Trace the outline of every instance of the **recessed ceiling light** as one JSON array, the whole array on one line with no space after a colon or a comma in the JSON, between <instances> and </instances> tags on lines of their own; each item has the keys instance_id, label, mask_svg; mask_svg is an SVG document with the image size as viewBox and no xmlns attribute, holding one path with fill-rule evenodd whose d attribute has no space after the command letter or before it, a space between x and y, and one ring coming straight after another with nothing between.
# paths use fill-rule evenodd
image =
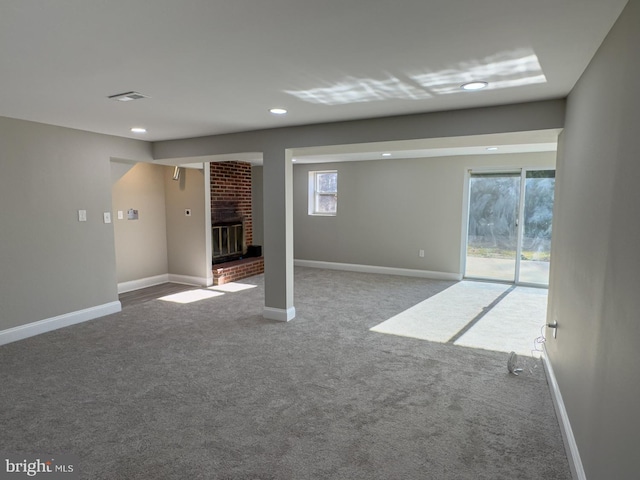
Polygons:
<instances>
[{"instance_id":1,"label":"recessed ceiling light","mask_svg":"<svg viewBox=\"0 0 640 480\"><path fill-rule=\"evenodd\" d=\"M489 151L497 151L498 149L498 147L487 147L486 150Z\"/></svg>"},{"instance_id":2,"label":"recessed ceiling light","mask_svg":"<svg viewBox=\"0 0 640 480\"><path fill-rule=\"evenodd\" d=\"M142 99L145 98L150 98L146 95L142 94L138 92L130 91L132 92L128 92L112 95L107 98L114 100L124 102Z\"/></svg>"},{"instance_id":3,"label":"recessed ceiling light","mask_svg":"<svg viewBox=\"0 0 640 480\"><path fill-rule=\"evenodd\" d=\"M287 110L282 108L272 108L268 111L270 111L270 113L277 115L283 115L287 113Z\"/></svg>"},{"instance_id":4,"label":"recessed ceiling light","mask_svg":"<svg viewBox=\"0 0 640 480\"><path fill-rule=\"evenodd\" d=\"M391 155L391 153L382 153L382 156L385 157L390 157Z\"/></svg>"},{"instance_id":5,"label":"recessed ceiling light","mask_svg":"<svg viewBox=\"0 0 640 480\"><path fill-rule=\"evenodd\" d=\"M133 127L132 129L131 127L131 132L136 133L146 133L147 131L145 128L141 127Z\"/></svg>"},{"instance_id":6,"label":"recessed ceiling light","mask_svg":"<svg viewBox=\"0 0 640 480\"><path fill-rule=\"evenodd\" d=\"M473 91L483 89L487 87L489 83L482 81L475 81L473 82L466 83L462 85L461 86L462 89L468 91Z\"/></svg>"}]
</instances>

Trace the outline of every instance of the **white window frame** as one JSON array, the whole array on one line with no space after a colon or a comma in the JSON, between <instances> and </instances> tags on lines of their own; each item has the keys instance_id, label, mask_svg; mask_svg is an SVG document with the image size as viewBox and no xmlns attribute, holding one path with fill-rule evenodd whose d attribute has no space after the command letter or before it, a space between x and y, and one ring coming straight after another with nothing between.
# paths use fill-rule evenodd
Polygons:
<instances>
[{"instance_id":1,"label":"white window frame","mask_svg":"<svg viewBox=\"0 0 640 480\"><path fill-rule=\"evenodd\" d=\"M337 216L337 180L338 170L322 170L320 171L310 171L308 179L308 214L312 216ZM318 192L317 185L318 180L317 179L319 174L326 174L329 173L334 173L336 176L336 192ZM332 196L336 198L336 209L332 212L317 212L318 199L323 196Z\"/></svg>"}]
</instances>

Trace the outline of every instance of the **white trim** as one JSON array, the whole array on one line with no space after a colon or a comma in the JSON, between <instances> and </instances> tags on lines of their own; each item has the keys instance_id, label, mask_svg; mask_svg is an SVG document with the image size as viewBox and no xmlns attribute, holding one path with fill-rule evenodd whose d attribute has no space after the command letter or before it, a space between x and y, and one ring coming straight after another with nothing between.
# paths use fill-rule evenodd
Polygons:
<instances>
[{"instance_id":1,"label":"white trim","mask_svg":"<svg viewBox=\"0 0 640 480\"><path fill-rule=\"evenodd\" d=\"M421 270L379 266L352 264L307 260L294 259L294 265L297 266L327 269L380 274L395 275L413 277L426 278L440 280L451 280L458 281L462 279L462 274L456 273Z\"/></svg>"},{"instance_id":2,"label":"white trim","mask_svg":"<svg viewBox=\"0 0 640 480\"><path fill-rule=\"evenodd\" d=\"M124 293L169 282L197 286L209 286L213 285L213 275L206 277L199 277L171 274L164 274L162 275L154 276L126 282L118 283L118 294Z\"/></svg>"},{"instance_id":3,"label":"white trim","mask_svg":"<svg viewBox=\"0 0 640 480\"><path fill-rule=\"evenodd\" d=\"M286 309L282 309L269 307L264 306L263 311L263 317L267 319L275 320L283 322L287 322L295 318L295 307L290 307Z\"/></svg>"},{"instance_id":4,"label":"white trim","mask_svg":"<svg viewBox=\"0 0 640 480\"><path fill-rule=\"evenodd\" d=\"M105 304L76 311L50 318L15 327L0 331L0 345L6 344L58 329L80 323L107 315L120 312L122 308L120 301L116 301Z\"/></svg>"},{"instance_id":5,"label":"white trim","mask_svg":"<svg viewBox=\"0 0 640 480\"><path fill-rule=\"evenodd\" d=\"M205 161L202 165L204 170L204 189L205 193L204 197L205 243L205 252L204 265L211 265L213 256L212 224L211 219L211 192L210 163ZM214 281L212 268L208 268L206 271L207 276L204 285L208 287L213 285ZM243 244L246 243L243 238Z\"/></svg>"},{"instance_id":6,"label":"white trim","mask_svg":"<svg viewBox=\"0 0 640 480\"><path fill-rule=\"evenodd\" d=\"M335 196L337 199L338 192L326 193L322 193L318 192L318 179L317 181L318 174L335 173L337 179L338 172L336 168L331 170L316 170L307 172L309 176L308 207L308 215L313 216L333 217L337 216L337 202L336 205L336 211L332 212L317 212L318 196L324 195L329 196Z\"/></svg>"},{"instance_id":7,"label":"white trim","mask_svg":"<svg viewBox=\"0 0 640 480\"><path fill-rule=\"evenodd\" d=\"M204 277L198 277L182 275L172 274L168 274L168 282L190 285L197 286L203 286L207 285L208 278Z\"/></svg>"},{"instance_id":8,"label":"white trim","mask_svg":"<svg viewBox=\"0 0 640 480\"><path fill-rule=\"evenodd\" d=\"M165 283L169 282L169 274L160 275L124 282L118 283L118 294L124 293Z\"/></svg>"},{"instance_id":9,"label":"white trim","mask_svg":"<svg viewBox=\"0 0 640 480\"><path fill-rule=\"evenodd\" d=\"M586 480L586 475L584 470L576 441L571 427L570 422L555 375L553 368L547 354L546 345L543 345L543 363L547 377L551 395L558 419L572 476L576 480Z\"/></svg>"},{"instance_id":10,"label":"white trim","mask_svg":"<svg viewBox=\"0 0 640 480\"><path fill-rule=\"evenodd\" d=\"M460 267L463 277L466 270L466 260L468 248L468 229L470 205L470 181L472 169L466 167L464 176L463 199L462 225L461 232L462 236L461 241L460 262Z\"/></svg>"}]
</instances>

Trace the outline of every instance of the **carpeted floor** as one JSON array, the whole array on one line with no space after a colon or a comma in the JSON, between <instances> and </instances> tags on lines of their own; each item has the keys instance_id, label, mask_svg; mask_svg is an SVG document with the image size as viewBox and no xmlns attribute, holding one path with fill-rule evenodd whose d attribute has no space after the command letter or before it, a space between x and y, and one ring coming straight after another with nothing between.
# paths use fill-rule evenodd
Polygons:
<instances>
[{"instance_id":1,"label":"carpeted floor","mask_svg":"<svg viewBox=\"0 0 640 480\"><path fill-rule=\"evenodd\" d=\"M131 306L120 313L0 347L0 451L27 453L68 453L78 456L81 479L348 479L494 479L571 479L569 469L542 366L533 360L519 377L507 374L505 354L373 332L369 329L450 286L452 282L297 268L295 298L297 317L287 325L262 319L263 296L262 275L241 282L259 286L188 303L156 300Z\"/></svg>"},{"instance_id":2,"label":"carpeted floor","mask_svg":"<svg viewBox=\"0 0 640 480\"><path fill-rule=\"evenodd\" d=\"M509 289L509 285L482 282L462 281L402 312L372 329L374 331L440 342L447 342L459 333L467 324L484 311L484 309Z\"/></svg>"},{"instance_id":3,"label":"carpeted floor","mask_svg":"<svg viewBox=\"0 0 640 480\"><path fill-rule=\"evenodd\" d=\"M513 351L524 358L533 356L540 358L542 354L541 347L543 330L546 323L547 289L474 281L461 281L441 292L419 303L372 328L371 331L469 347L509 353Z\"/></svg>"}]
</instances>

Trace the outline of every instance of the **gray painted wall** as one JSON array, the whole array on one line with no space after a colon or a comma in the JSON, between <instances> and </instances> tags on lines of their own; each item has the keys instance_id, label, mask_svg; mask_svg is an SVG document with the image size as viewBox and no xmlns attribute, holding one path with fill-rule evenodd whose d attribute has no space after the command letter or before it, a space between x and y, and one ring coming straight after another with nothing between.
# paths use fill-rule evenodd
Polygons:
<instances>
[{"instance_id":1,"label":"gray painted wall","mask_svg":"<svg viewBox=\"0 0 640 480\"><path fill-rule=\"evenodd\" d=\"M549 319L559 321L557 340L547 331L547 348L565 404L588 479L638 479L638 446L640 442L640 417L638 410L640 387L638 376L640 369L640 227L638 220L640 201L640 96L638 92L640 29L640 0L631 0L623 13L569 97L566 123L557 168L557 192L552 257Z\"/></svg>"},{"instance_id":2,"label":"gray painted wall","mask_svg":"<svg viewBox=\"0 0 640 480\"><path fill-rule=\"evenodd\" d=\"M413 139L447 137L561 128L564 123L564 99L522 104L355 121L257 131L154 143L154 157L158 159L184 158L223 154L234 154L244 152L263 152L263 193L265 272L265 314L279 312L277 317L282 319L282 312L293 313L293 169L291 163L291 148L302 147Z\"/></svg>"},{"instance_id":3,"label":"gray painted wall","mask_svg":"<svg viewBox=\"0 0 640 480\"><path fill-rule=\"evenodd\" d=\"M555 370L589 479L637 477L636 449L640 439L640 421L635 409L640 392L637 376L640 359L637 348L640 337L640 290L638 245L640 234L635 207L640 204L640 145L640 97L636 90L640 61L636 51L640 41L640 1L632 0L570 97L562 153L559 157L549 315L560 322L557 341L547 331L549 357ZM117 300L113 225L102 224L102 212L111 210L111 186L110 157L142 161L151 161L149 143L4 118L0 122L0 330ZM283 215L282 193L286 185L284 148L553 128L563 126L564 101L492 108L294 128L159 143L153 146L158 158L269 150L264 158L267 165L276 164L272 173L265 171L265 224L270 225L272 241L287 244L287 224L277 219ZM170 272L193 276L193 270L186 267L207 257L181 237L182 227L201 235L201 219L190 225L184 215L184 207L193 208L195 219L207 210L170 181L171 168L166 168L167 202L176 205L167 211ZM292 285L285 285L283 269L289 247L285 246L272 256L266 277L269 288L279 290L265 302L276 307L287 307L282 297ZM426 269L455 268L455 264L432 259ZM76 210L87 209L88 222L79 223ZM190 170L186 181L203 184L195 172Z\"/></svg>"},{"instance_id":4,"label":"gray painted wall","mask_svg":"<svg viewBox=\"0 0 640 480\"><path fill-rule=\"evenodd\" d=\"M413 269L458 274L462 273L461 258L463 216L463 204L466 172L468 168L501 167L506 169L522 167L551 168L555 167L555 152L544 153L491 155L366 161L320 164L295 164L294 170L294 254L296 259ZM336 217L308 216L308 172L314 170L338 170L338 207ZM424 258L417 256L420 249L426 250Z\"/></svg>"},{"instance_id":5,"label":"gray painted wall","mask_svg":"<svg viewBox=\"0 0 640 480\"><path fill-rule=\"evenodd\" d=\"M112 214L114 225L117 277L119 283L152 277L168 273L167 247L167 231L165 205L165 167L146 163L138 163L115 183L112 190ZM139 220L127 220L127 209L137 209L139 213ZM119 220L116 215L119 210L123 212L125 219Z\"/></svg>"},{"instance_id":6,"label":"gray painted wall","mask_svg":"<svg viewBox=\"0 0 640 480\"><path fill-rule=\"evenodd\" d=\"M128 172L137 164L135 162L119 159L113 159L112 157L110 167L111 165L111 182L113 186Z\"/></svg>"},{"instance_id":7,"label":"gray painted wall","mask_svg":"<svg viewBox=\"0 0 640 480\"><path fill-rule=\"evenodd\" d=\"M113 224L103 224L103 212L111 212L111 178L110 157L144 161L152 160L150 144L144 142L0 117L0 235L0 330L116 301L117 291ZM87 222L78 222L78 209L87 209Z\"/></svg>"},{"instance_id":8,"label":"gray painted wall","mask_svg":"<svg viewBox=\"0 0 640 480\"><path fill-rule=\"evenodd\" d=\"M168 159L248 152L264 152L264 166L285 158L282 149L304 147L342 145L347 144L446 137L543 130L564 127L565 99L553 100L480 108L409 115L281 128L158 142L153 143L154 159Z\"/></svg>"},{"instance_id":9,"label":"gray painted wall","mask_svg":"<svg viewBox=\"0 0 640 480\"><path fill-rule=\"evenodd\" d=\"M203 170L193 169L182 169L179 181L172 180L173 167L164 167L164 173L166 204L166 229L169 274L204 279L212 277L211 264L211 257L207 255L207 227L211 221L207 222L207 210L206 206L210 201L210 195L205 188L205 177ZM191 209L191 216L185 216L185 209Z\"/></svg>"}]
</instances>

